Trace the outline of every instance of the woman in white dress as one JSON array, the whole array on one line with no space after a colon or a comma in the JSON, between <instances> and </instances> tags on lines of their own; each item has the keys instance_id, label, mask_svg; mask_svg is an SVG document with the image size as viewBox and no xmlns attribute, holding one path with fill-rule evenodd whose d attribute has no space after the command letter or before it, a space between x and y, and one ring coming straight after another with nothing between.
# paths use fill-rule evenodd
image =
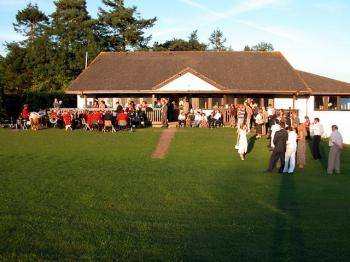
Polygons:
<instances>
[{"instance_id":1,"label":"woman in white dress","mask_svg":"<svg viewBox=\"0 0 350 262\"><path fill-rule=\"evenodd\" d=\"M238 128L238 142L236 146L236 149L238 149L238 153L240 156L243 161L245 156L245 155L247 152L248 147L247 134L247 126L244 124Z\"/></svg>"}]
</instances>

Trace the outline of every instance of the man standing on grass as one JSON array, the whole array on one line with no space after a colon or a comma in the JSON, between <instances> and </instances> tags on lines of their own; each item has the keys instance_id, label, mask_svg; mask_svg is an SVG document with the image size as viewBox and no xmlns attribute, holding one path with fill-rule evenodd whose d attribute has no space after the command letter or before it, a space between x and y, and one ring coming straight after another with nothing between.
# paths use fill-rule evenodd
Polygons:
<instances>
[{"instance_id":1,"label":"man standing on grass","mask_svg":"<svg viewBox=\"0 0 350 262\"><path fill-rule=\"evenodd\" d=\"M277 131L274 136L273 142L274 144L274 148L271 155L268 170L267 168L266 173L271 173L275 167L276 164L279 159L281 164L279 171L279 173L283 173L285 162L286 145L288 138L288 133L286 129L285 131L285 124L286 123L282 122L280 124L281 130Z\"/></svg>"},{"instance_id":2,"label":"man standing on grass","mask_svg":"<svg viewBox=\"0 0 350 262\"><path fill-rule=\"evenodd\" d=\"M332 133L329 140L330 152L329 150L328 166L327 173L331 176L335 170L336 175L340 173L340 159L341 151L343 148L343 140L342 136L338 130L338 126L334 125L332 127Z\"/></svg>"},{"instance_id":3,"label":"man standing on grass","mask_svg":"<svg viewBox=\"0 0 350 262\"><path fill-rule=\"evenodd\" d=\"M250 103L250 100L247 100L245 103L246 119L246 123L248 131L249 134L251 127L251 121L253 114L253 110Z\"/></svg>"},{"instance_id":4,"label":"man standing on grass","mask_svg":"<svg viewBox=\"0 0 350 262\"><path fill-rule=\"evenodd\" d=\"M321 139L322 136L324 132L324 130L323 126L320 122L319 118L315 118L314 121L314 122L311 126L311 130L313 133L313 145L312 152L314 160L321 159L321 156L319 146Z\"/></svg>"},{"instance_id":5,"label":"man standing on grass","mask_svg":"<svg viewBox=\"0 0 350 262\"><path fill-rule=\"evenodd\" d=\"M164 98L162 98L161 101L162 106L161 109L161 115L162 127L168 127L168 118L167 120L168 115L168 111L167 100Z\"/></svg>"}]
</instances>

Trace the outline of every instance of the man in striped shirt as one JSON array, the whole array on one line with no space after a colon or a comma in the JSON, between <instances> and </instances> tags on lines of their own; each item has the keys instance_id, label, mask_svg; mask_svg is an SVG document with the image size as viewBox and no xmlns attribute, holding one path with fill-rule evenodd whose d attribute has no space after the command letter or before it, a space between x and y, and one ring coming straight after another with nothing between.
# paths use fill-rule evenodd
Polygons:
<instances>
[{"instance_id":1,"label":"man in striped shirt","mask_svg":"<svg viewBox=\"0 0 350 262\"><path fill-rule=\"evenodd\" d=\"M243 125L245 117L246 112L245 109L244 105L239 105L237 112L237 126L238 128L242 126L240 125Z\"/></svg>"}]
</instances>

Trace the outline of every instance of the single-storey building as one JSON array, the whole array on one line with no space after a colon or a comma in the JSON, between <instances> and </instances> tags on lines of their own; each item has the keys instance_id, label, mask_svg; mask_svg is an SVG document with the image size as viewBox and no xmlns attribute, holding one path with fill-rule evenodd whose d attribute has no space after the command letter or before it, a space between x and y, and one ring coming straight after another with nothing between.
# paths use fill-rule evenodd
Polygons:
<instances>
[{"instance_id":1,"label":"single-storey building","mask_svg":"<svg viewBox=\"0 0 350 262\"><path fill-rule=\"evenodd\" d=\"M335 80L295 69L280 52L232 52L192 51L188 52L104 52L98 55L93 61L72 83L66 93L77 95L77 107L81 109L90 107L95 99L103 100L112 108L117 100L124 104L128 98L138 102L143 100L152 103L159 97L167 97L172 101L178 102L180 98L185 96L191 99L193 107L198 108L209 109L216 105L223 105L241 102L246 98L252 98L261 105L273 104L276 109L295 109L299 111L299 116L302 120L306 115L312 118L319 117L329 136L331 124L337 124L344 136L346 142L350 143L350 116L350 83Z\"/></svg>"}]
</instances>

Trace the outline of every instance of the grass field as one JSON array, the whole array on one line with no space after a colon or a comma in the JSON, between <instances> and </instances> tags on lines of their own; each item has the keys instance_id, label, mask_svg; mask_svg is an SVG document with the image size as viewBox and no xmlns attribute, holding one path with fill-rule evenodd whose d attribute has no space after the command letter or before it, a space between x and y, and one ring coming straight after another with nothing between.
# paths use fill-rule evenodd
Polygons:
<instances>
[{"instance_id":1,"label":"grass field","mask_svg":"<svg viewBox=\"0 0 350 262\"><path fill-rule=\"evenodd\" d=\"M308 151L306 170L298 170L293 177L262 173L268 165L267 140L251 140L249 156L242 162L234 149L235 139L233 129L213 129L182 129L177 132L164 160L154 160L150 158L162 130L158 129L138 130L134 133L103 134L78 131L46 130L35 133L0 130L0 260L74 260L78 259L95 260L136 260L189 261L350 261L350 147L345 148L342 157L342 175L327 177L324 163L312 160Z\"/></svg>"}]
</instances>

